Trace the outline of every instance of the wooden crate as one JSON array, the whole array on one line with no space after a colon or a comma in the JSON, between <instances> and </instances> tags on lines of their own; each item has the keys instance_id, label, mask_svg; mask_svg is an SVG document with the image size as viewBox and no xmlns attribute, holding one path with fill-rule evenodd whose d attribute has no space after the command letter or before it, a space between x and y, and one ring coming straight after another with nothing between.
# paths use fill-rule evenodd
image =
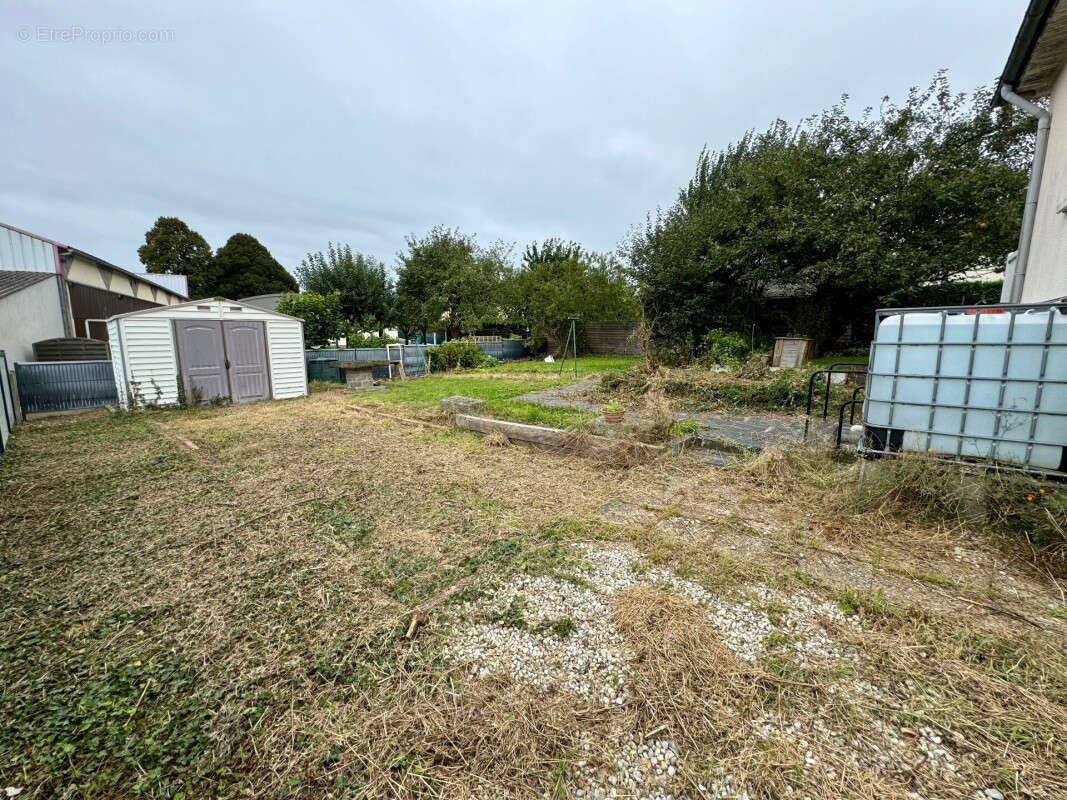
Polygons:
<instances>
[{"instance_id":1,"label":"wooden crate","mask_svg":"<svg viewBox=\"0 0 1067 800\"><path fill-rule=\"evenodd\" d=\"M787 337L776 337L771 366L780 367L798 367L810 361L814 353L814 340L809 338Z\"/></svg>"}]
</instances>

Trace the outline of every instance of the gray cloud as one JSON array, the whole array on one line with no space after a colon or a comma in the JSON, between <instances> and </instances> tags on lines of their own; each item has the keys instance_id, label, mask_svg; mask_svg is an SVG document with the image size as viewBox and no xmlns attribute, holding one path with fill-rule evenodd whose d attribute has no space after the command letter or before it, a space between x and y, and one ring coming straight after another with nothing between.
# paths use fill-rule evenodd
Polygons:
<instances>
[{"instance_id":1,"label":"gray cloud","mask_svg":"<svg viewBox=\"0 0 1067 800\"><path fill-rule=\"evenodd\" d=\"M440 223L517 243L558 234L609 251L648 211L671 202L705 142L714 150L778 118L797 121L849 93L857 105L876 104L885 93L897 97L945 67L961 91L992 81L1002 66L1025 3L996 0L738 3L734 2L544 2L519 4L429 1L397 3L160 3L4 4L1 96L8 116L0 131L0 220L79 247L131 268L144 233L158 215L179 215L219 247L234 231L253 233L290 269L329 240L342 241L391 263L405 236ZM163 30L169 42L89 42L92 33L119 29L126 38ZM38 41L39 31L73 31L82 28L81 41Z\"/></svg>"}]
</instances>

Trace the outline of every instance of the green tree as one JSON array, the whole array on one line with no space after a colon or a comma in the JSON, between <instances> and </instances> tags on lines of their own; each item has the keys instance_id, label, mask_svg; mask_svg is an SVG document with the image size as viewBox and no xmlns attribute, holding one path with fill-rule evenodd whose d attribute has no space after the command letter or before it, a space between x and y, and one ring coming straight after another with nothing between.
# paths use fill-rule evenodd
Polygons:
<instances>
[{"instance_id":1,"label":"green tree","mask_svg":"<svg viewBox=\"0 0 1067 800\"><path fill-rule=\"evenodd\" d=\"M398 253L397 283L396 288L398 317L407 329L426 331L444 328L452 339L500 317L499 290L503 278L509 267L510 248L499 242L487 248L480 247L473 237L438 225L420 240L413 235L406 238L407 251Z\"/></svg>"},{"instance_id":2,"label":"green tree","mask_svg":"<svg viewBox=\"0 0 1067 800\"><path fill-rule=\"evenodd\" d=\"M540 244L534 242L525 249L521 267L510 275L502 292L502 303L510 321L527 326L534 335L553 335L565 341L569 316L581 317L580 328L589 322L629 321L637 318L640 312L634 290L618 261L611 256L584 251L578 244L557 239L549 239Z\"/></svg>"},{"instance_id":3,"label":"green tree","mask_svg":"<svg viewBox=\"0 0 1067 800\"><path fill-rule=\"evenodd\" d=\"M225 245L216 252L215 262L218 273L218 282L215 289L217 295L233 299L263 294L283 292L295 292L299 289L296 280L270 253L268 249L252 236L244 233L232 235Z\"/></svg>"},{"instance_id":4,"label":"green tree","mask_svg":"<svg viewBox=\"0 0 1067 800\"><path fill-rule=\"evenodd\" d=\"M210 296L214 293L218 277L214 262L211 247L202 236L177 217L159 217L153 226L145 235L145 244L138 248L139 258L149 273L164 274L178 274L187 276L189 292L192 299Z\"/></svg>"},{"instance_id":5,"label":"green tree","mask_svg":"<svg viewBox=\"0 0 1067 800\"><path fill-rule=\"evenodd\" d=\"M339 292L324 294L312 292L282 294L276 309L282 313L301 318L304 322L304 333L305 345L314 347L326 346L346 335L349 326L343 316Z\"/></svg>"},{"instance_id":6,"label":"green tree","mask_svg":"<svg viewBox=\"0 0 1067 800\"><path fill-rule=\"evenodd\" d=\"M1033 121L1010 108L990 110L985 89L968 96L951 93L945 74L939 73L926 90L912 90L903 106L885 100L879 111L850 117L842 103L793 127L780 121L763 133L752 133L717 155L702 150L695 175L669 210L648 218L644 228L635 230L622 249L637 281L642 304L659 342L683 351L714 327L748 332L753 323L767 336L795 332L814 336L825 346L846 335L857 341L867 338L878 298L900 288L955 279L971 268L1001 266L1016 242L1032 144ZM773 303L765 297L772 286L795 298Z\"/></svg>"},{"instance_id":7,"label":"green tree","mask_svg":"<svg viewBox=\"0 0 1067 800\"><path fill-rule=\"evenodd\" d=\"M393 321L395 300L394 291L383 264L375 258L353 251L348 244L334 246L331 241L326 252L309 253L295 273L304 291L328 294L335 291L339 293L342 313L352 325L362 330L382 329Z\"/></svg>"}]
</instances>

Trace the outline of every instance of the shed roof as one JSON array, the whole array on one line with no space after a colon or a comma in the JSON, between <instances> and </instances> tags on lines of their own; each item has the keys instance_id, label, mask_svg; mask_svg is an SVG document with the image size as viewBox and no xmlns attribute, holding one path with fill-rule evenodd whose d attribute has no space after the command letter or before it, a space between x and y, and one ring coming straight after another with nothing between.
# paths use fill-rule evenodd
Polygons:
<instances>
[{"instance_id":1,"label":"shed roof","mask_svg":"<svg viewBox=\"0 0 1067 800\"><path fill-rule=\"evenodd\" d=\"M303 319L279 312L261 308L240 301L236 301L221 297L213 297L184 302L166 306L162 306L110 316L107 321L122 319L130 317L164 313L178 309L198 306L216 302L220 302L249 309L258 313L267 314L274 317L304 323Z\"/></svg>"},{"instance_id":2,"label":"shed roof","mask_svg":"<svg viewBox=\"0 0 1067 800\"><path fill-rule=\"evenodd\" d=\"M263 309L273 311L277 309L278 302L284 293L269 293L248 297L242 298L239 302L254 306Z\"/></svg>"},{"instance_id":3,"label":"shed roof","mask_svg":"<svg viewBox=\"0 0 1067 800\"><path fill-rule=\"evenodd\" d=\"M993 105L1003 105L1004 101L1000 94L1002 86L1007 86L1020 95L1032 98L1039 98L1049 94L1067 59L1067 3L1062 0L1030 0L1007 61L1000 77L993 101Z\"/></svg>"},{"instance_id":4,"label":"shed roof","mask_svg":"<svg viewBox=\"0 0 1067 800\"><path fill-rule=\"evenodd\" d=\"M0 298L19 292L42 281L55 277L55 273L18 271L0 270Z\"/></svg>"}]
</instances>

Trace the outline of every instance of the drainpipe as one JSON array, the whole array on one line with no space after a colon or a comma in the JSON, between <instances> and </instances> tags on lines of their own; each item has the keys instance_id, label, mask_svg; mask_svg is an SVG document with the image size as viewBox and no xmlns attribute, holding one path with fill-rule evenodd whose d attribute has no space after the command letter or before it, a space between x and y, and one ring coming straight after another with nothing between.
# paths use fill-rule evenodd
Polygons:
<instances>
[{"instance_id":1,"label":"drainpipe","mask_svg":"<svg viewBox=\"0 0 1067 800\"><path fill-rule=\"evenodd\" d=\"M1008 85L1003 84L1000 91L1002 98L1015 107L1038 120L1035 148L1029 184L1027 189L1014 274L1011 284L1011 296L1007 299L1012 303L1020 303L1027 270L1037 206L1039 196L1051 122L1051 113L1016 94Z\"/></svg>"}]
</instances>

